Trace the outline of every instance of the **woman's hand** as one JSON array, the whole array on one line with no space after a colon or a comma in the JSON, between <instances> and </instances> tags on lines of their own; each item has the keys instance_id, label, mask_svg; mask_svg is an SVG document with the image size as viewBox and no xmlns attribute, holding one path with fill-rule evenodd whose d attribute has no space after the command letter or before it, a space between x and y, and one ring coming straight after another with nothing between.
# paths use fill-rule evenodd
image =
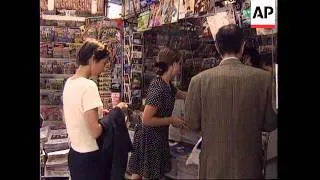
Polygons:
<instances>
[{"instance_id":1,"label":"woman's hand","mask_svg":"<svg viewBox=\"0 0 320 180\"><path fill-rule=\"evenodd\" d=\"M118 107L122 110L122 111L125 115L127 113L128 105L126 103L122 102L120 102L120 103L115 106Z\"/></svg>"},{"instance_id":2,"label":"woman's hand","mask_svg":"<svg viewBox=\"0 0 320 180\"><path fill-rule=\"evenodd\" d=\"M186 128L187 129L188 128L184 120L180 118L176 117L171 117L170 124L172 124L174 127L179 128Z\"/></svg>"}]
</instances>

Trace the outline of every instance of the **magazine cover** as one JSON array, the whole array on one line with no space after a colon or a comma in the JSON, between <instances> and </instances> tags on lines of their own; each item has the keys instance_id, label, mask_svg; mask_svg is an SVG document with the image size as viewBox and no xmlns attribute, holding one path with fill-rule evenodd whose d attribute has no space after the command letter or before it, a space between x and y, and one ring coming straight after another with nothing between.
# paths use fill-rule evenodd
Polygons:
<instances>
[{"instance_id":1,"label":"magazine cover","mask_svg":"<svg viewBox=\"0 0 320 180\"><path fill-rule=\"evenodd\" d=\"M113 108L112 104L112 100L111 97L107 97L109 98L101 98L103 104L103 108L105 109L109 109L108 110Z\"/></svg>"},{"instance_id":2,"label":"magazine cover","mask_svg":"<svg viewBox=\"0 0 320 180\"><path fill-rule=\"evenodd\" d=\"M43 105L53 105L55 106L62 105L62 91L59 92L59 91L56 92L54 91L50 92L44 92L46 93L41 92L40 95L40 104Z\"/></svg>"},{"instance_id":3,"label":"magazine cover","mask_svg":"<svg viewBox=\"0 0 320 180\"><path fill-rule=\"evenodd\" d=\"M150 10L146 11L140 14L138 20L138 27L137 31L146 31L148 28L150 16L150 11L148 11Z\"/></svg>"},{"instance_id":4,"label":"magazine cover","mask_svg":"<svg viewBox=\"0 0 320 180\"><path fill-rule=\"evenodd\" d=\"M130 1L132 0L124 0L124 6L125 4L124 9L124 16L127 16L131 14L130 7Z\"/></svg>"},{"instance_id":5,"label":"magazine cover","mask_svg":"<svg viewBox=\"0 0 320 180\"><path fill-rule=\"evenodd\" d=\"M133 90L132 93L132 97L131 101L133 102L130 102L134 105L139 104L143 103L142 102L141 90Z\"/></svg>"},{"instance_id":6,"label":"magazine cover","mask_svg":"<svg viewBox=\"0 0 320 180\"><path fill-rule=\"evenodd\" d=\"M182 19L193 16L194 12L194 10L195 0L179 0L180 4L179 5L179 13L178 18L181 19Z\"/></svg>"},{"instance_id":7,"label":"magazine cover","mask_svg":"<svg viewBox=\"0 0 320 180\"><path fill-rule=\"evenodd\" d=\"M207 13L210 13L214 12L214 6L215 8L214 4L215 0L195 0L194 10L194 14L199 15L203 15Z\"/></svg>"},{"instance_id":8,"label":"magazine cover","mask_svg":"<svg viewBox=\"0 0 320 180\"><path fill-rule=\"evenodd\" d=\"M141 7L140 0L132 0L134 10L133 10L135 14L136 14L140 13L141 9Z\"/></svg>"},{"instance_id":9,"label":"magazine cover","mask_svg":"<svg viewBox=\"0 0 320 180\"><path fill-rule=\"evenodd\" d=\"M80 28L68 28L69 40L69 42L74 43L82 43L83 41L82 42L81 32Z\"/></svg>"},{"instance_id":10,"label":"magazine cover","mask_svg":"<svg viewBox=\"0 0 320 180\"><path fill-rule=\"evenodd\" d=\"M251 19L250 21L251 15L251 5L250 0L245 0L243 3L241 13L241 23L242 27L250 27L251 23Z\"/></svg>"},{"instance_id":11,"label":"magazine cover","mask_svg":"<svg viewBox=\"0 0 320 180\"><path fill-rule=\"evenodd\" d=\"M40 57L47 58L48 56L48 52L47 54L48 50L48 43L44 42L40 42Z\"/></svg>"},{"instance_id":12,"label":"magazine cover","mask_svg":"<svg viewBox=\"0 0 320 180\"><path fill-rule=\"evenodd\" d=\"M130 64L131 60L131 49L129 45L125 45L124 48L124 64Z\"/></svg>"},{"instance_id":13,"label":"magazine cover","mask_svg":"<svg viewBox=\"0 0 320 180\"><path fill-rule=\"evenodd\" d=\"M64 42L68 43L69 42L73 42L71 41L73 40L69 39L68 30L70 28L62 27L56 27L55 30L55 41L60 42Z\"/></svg>"},{"instance_id":14,"label":"magazine cover","mask_svg":"<svg viewBox=\"0 0 320 180\"><path fill-rule=\"evenodd\" d=\"M48 49L47 54L47 58L52 58L53 57L53 53L54 43L50 43L46 44L48 45L47 51Z\"/></svg>"},{"instance_id":15,"label":"magazine cover","mask_svg":"<svg viewBox=\"0 0 320 180\"><path fill-rule=\"evenodd\" d=\"M69 54L70 58L76 58L77 54L78 51L82 44L80 43L70 43L69 46Z\"/></svg>"},{"instance_id":16,"label":"magazine cover","mask_svg":"<svg viewBox=\"0 0 320 180\"><path fill-rule=\"evenodd\" d=\"M100 96L103 104L103 108L106 109L111 109L112 107L112 103L111 92L109 91L100 91L99 94L100 92Z\"/></svg>"},{"instance_id":17,"label":"magazine cover","mask_svg":"<svg viewBox=\"0 0 320 180\"><path fill-rule=\"evenodd\" d=\"M55 37L55 27L53 26L40 26L40 41L46 42L50 41L54 41Z\"/></svg>"},{"instance_id":18,"label":"magazine cover","mask_svg":"<svg viewBox=\"0 0 320 180\"><path fill-rule=\"evenodd\" d=\"M111 76L110 74L110 77L104 77L106 76L102 77L100 76L98 79L98 90L101 91L110 91L112 81Z\"/></svg>"},{"instance_id":19,"label":"magazine cover","mask_svg":"<svg viewBox=\"0 0 320 180\"><path fill-rule=\"evenodd\" d=\"M65 44L63 43L54 43L53 52L53 58L62 58L63 56L63 49Z\"/></svg>"},{"instance_id":20,"label":"magazine cover","mask_svg":"<svg viewBox=\"0 0 320 180\"><path fill-rule=\"evenodd\" d=\"M124 84L130 84L130 78L129 74L125 74L123 77L124 81Z\"/></svg>"},{"instance_id":21,"label":"magazine cover","mask_svg":"<svg viewBox=\"0 0 320 180\"><path fill-rule=\"evenodd\" d=\"M131 74L131 65L129 64L124 64L124 74Z\"/></svg>"},{"instance_id":22,"label":"magazine cover","mask_svg":"<svg viewBox=\"0 0 320 180\"><path fill-rule=\"evenodd\" d=\"M116 64L113 70L112 75L112 80L116 80L114 81L118 80L121 80L122 73L122 69L121 64Z\"/></svg>"},{"instance_id":23,"label":"magazine cover","mask_svg":"<svg viewBox=\"0 0 320 180\"><path fill-rule=\"evenodd\" d=\"M142 73L143 71L143 65L141 64L133 64L131 65L132 67L131 71L133 72L137 72Z\"/></svg>"},{"instance_id":24,"label":"magazine cover","mask_svg":"<svg viewBox=\"0 0 320 180\"><path fill-rule=\"evenodd\" d=\"M155 3L151 5L151 12L150 16L151 16L149 23L149 28L156 27L161 25L161 14L160 3Z\"/></svg>"},{"instance_id":25,"label":"magazine cover","mask_svg":"<svg viewBox=\"0 0 320 180\"><path fill-rule=\"evenodd\" d=\"M92 24L94 25L90 25L85 28L85 32L83 33L82 38L84 41L88 38L91 38L98 39L98 28L96 26L98 25Z\"/></svg>"},{"instance_id":26,"label":"magazine cover","mask_svg":"<svg viewBox=\"0 0 320 180\"><path fill-rule=\"evenodd\" d=\"M178 21L178 17L179 11L178 12L179 6L179 0L160 0L160 10L161 16L160 23L162 24L166 24L176 22Z\"/></svg>"},{"instance_id":27,"label":"magazine cover","mask_svg":"<svg viewBox=\"0 0 320 180\"><path fill-rule=\"evenodd\" d=\"M132 78L131 85L132 89L141 89L142 81L142 73L134 72L132 72Z\"/></svg>"},{"instance_id":28,"label":"magazine cover","mask_svg":"<svg viewBox=\"0 0 320 180\"><path fill-rule=\"evenodd\" d=\"M227 5L225 8L225 10L221 9L219 13L218 11L215 15L211 16L209 16L207 17L207 21L209 25L211 33L214 39L215 39L216 33L218 32L219 28L225 25L232 24L236 24L235 19L233 7L232 5Z\"/></svg>"},{"instance_id":29,"label":"magazine cover","mask_svg":"<svg viewBox=\"0 0 320 180\"><path fill-rule=\"evenodd\" d=\"M50 89L53 90L63 90L65 79L49 79Z\"/></svg>"},{"instance_id":30,"label":"magazine cover","mask_svg":"<svg viewBox=\"0 0 320 180\"><path fill-rule=\"evenodd\" d=\"M148 2L147 1L149 0L140 0L140 11L142 12L147 10L148 8Z\"/></svg>"}]
</instances>

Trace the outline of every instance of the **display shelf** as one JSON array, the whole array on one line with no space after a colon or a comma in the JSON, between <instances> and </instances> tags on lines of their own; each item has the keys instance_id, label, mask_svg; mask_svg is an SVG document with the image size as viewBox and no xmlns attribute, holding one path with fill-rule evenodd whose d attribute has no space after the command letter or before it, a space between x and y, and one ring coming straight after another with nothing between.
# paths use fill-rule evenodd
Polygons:
<instances>
[{"instance_id":1,"label":"display shelf","mask_svg":"<svg viewBox=\"0 0 320 180\"><path fill-rule=\"evenodd\" d=\"M61 92L64 90L58 90L44 89L40 89L40 94L47 94L53 92Z\"/></svg>"},{"instance_id":2,"label":"display shelf","mask_svg":"<svg viewBox=\"0 0 320 180\"><path fill-rule=\"evenodd\" d=\"M79 44L79 45L83 43L69 42L55 41L40 41L40 43L48 43L48 42L60 44Z\"/></svg>"},{"instance_id":3,"label":"display shelf","mask_svg":"<svg viewBox=\"0 0 320 180\"><path fill-rule=\"evenodd\" d=\"M42 78L67 78L72 76L74 74L53 74L41 73L40 76Z\"/></svg>"},{"instance_id":4,"label":"display shelf","mask_svg":"<svg viewBox=\"0 0 320 180\"><path fill-rule=\"evenodd\" d=\"M70 176L41 176L41 178L70 178Z\"/></svg>"},{"instance_id":5,"label":"display shelf","mask_svg":"<svg viewBox=\"0 0 320 180\"><path fill-rule=\"evenodd\" d=\"M40 62L45 61L63 61L76 62L76 58L48 58L40 57Z\"/></svg>"},{"instance_id":6,"label":"display shelf","mask_svg":"<svg viewBox=\"0 0 320 180\"><path fill-rule=\"evenodd\" d=\"M67 16L51 15L47 15L43 14L41 19L46 20L51 20L66 21L81 21L85 22L86 18L84 17L71 16Z\"/></svg>"}]
</instances>

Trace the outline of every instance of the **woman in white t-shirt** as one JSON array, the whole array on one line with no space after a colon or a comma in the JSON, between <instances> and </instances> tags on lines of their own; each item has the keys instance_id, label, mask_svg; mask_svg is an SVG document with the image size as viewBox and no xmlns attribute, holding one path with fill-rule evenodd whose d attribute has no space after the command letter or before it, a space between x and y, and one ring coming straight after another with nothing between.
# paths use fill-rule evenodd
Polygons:
<instances>
[{"instance_id":1,"label":"woman in white t-shirt","mask_svg":"<svg viewBox=\"0 0 320 180\"><path fill-rule=\"evenodd\" d=\"M79 67L74 75L66 81L63 92L63 107L66 126L71 145L68 160L69 168L72 180L99 180L105 179L103 174L101 153L100 153L96 140L103 133L103 128L98 121L98 108L103 106L98 90L98 88L94 81L87 79L91 76L96 76L103 72L108 59L109 54L105 46L101 43L93 39L89 39L80 48L77 56L77 60Z\"/></svg>"}]
</instances>

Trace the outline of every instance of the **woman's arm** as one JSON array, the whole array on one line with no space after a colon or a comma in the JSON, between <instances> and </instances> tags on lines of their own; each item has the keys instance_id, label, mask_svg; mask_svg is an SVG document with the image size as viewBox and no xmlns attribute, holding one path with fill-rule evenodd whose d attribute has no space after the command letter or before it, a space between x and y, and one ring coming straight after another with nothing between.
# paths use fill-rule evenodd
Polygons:
<instances>
[{"instance_id":1,"label":"woman's arm","mask_svg":"<svg viewBox=\"0 0 320 180\"><path fill-rule=\"evenodd\" d=\"M170 125L172 120L172 117L166 117L164 118L154 117L155 113L156 114L158 107L149 105L146 105L144 111L142 118L142 121L143 125L147 126L156 127L161 126Z\"/></svg>"},{"instance_id":2,"label":"woman's arm","mask_svg":"<svg viewBox=\"0 0 320 180\"><path fill-rule=\"evenodd\" d=\"M103 130L101 125L98 121L98 108L94 108L94 109L89 110L84 113L84 117L87 121L88 123L88 127L93 137L96 139L102 134Z\"/></svg>"},{"instance_id":3,"label":"woman's arm","mask_svg":"<svg viewBox=\"0 0 320 180\"><path fill-rule=\"evenodd\" d=\"M92 137L94 137L96 139L102 134L103 130L103 128L98 121L99 117L98 110L98 108L103 106L101 99L99 94L97 85L93 82L88 86L88 87L83 94L82 99L82 105L84 113L84 117L87 122L87 125L91 133Z\"/></svg>"},{"instance_id":4,"label":"woman's arm","mask_svg":"<svg viewBox=\"0 0 320 180\"><path fill-rule=\"evenodd\" d=\"M181 99L185 100L187 96L188 93L184 91L178 90L177 89L176 98L177 99Z\"/></svg>"},{"instance_id":5,"label":"woman's arm","mask_svg":"<svg viewBox=\"0 0 320 180\"><path fill-rule=\"evenodd\" d=\"M181 119L176 117L166 117L162 118L153 116L156 114L158 107L149 105L146 105L144 111L142 119L142 122L144 126L155 127L170 125L171 124L175 127L183 128L187 128L187 126L185 124L184 120Z\"/></svg>"}]
</instances>

